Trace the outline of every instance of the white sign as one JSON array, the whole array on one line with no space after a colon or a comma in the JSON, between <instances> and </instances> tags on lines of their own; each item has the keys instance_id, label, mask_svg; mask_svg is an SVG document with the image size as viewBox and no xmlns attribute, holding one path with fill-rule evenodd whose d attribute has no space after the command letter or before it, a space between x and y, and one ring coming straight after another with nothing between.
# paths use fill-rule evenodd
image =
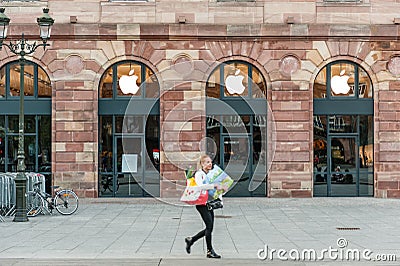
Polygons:
<instances>
[{"instance_id":1,"label":"white sign","mask_svg":"<svg viewBox=\"0 0 400 266\"><path fill-rule=\"evenodd\" d=\"M137 173L137 169L138 155L136 154L123 154L122 157L122 172L127 173Z\"/></svg>"}]
</instances>

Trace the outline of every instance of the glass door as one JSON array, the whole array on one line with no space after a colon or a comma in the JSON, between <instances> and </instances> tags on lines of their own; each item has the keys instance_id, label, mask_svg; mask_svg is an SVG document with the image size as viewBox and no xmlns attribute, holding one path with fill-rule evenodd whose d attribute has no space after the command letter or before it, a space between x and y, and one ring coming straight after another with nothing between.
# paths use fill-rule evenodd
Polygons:
<instances>
[{"instance_id":1,"label":"glass door","mask_svg":"<svg viewBox=\"0 0 400 266\"><path fill-rule=\"evenodd\" d=\"M133 196L143 196L143 190L142 188L144 176L143 165L143 149L144 141L142 136L114 136L114 146L115 148L112 155L110 154L107 159L113 161L112 167L111 171L101 173L100 187L101 195L104 196L122 197Z\"/></svg>"},{"instance_id":2,"label":"glass door","mask_svg":"<svg viewBox=\"0 0 400 266\"><path fill-rule=\"evenodd\" d=\"M252 147L251 143L251 139L249 135L231 135L227 136L222 134L222 140L221 155L223 159L222 165L225 170L235 181L234 187L226 195L233 196L250 196L253 194L249 190L249 186L250 178L252 175L252 156L249 156L254 153L251 151Z\"/></svg>"},{"instance_id":3,"label":"glass door","mask_svg":"<svg viewBox=\"0 0 400 266\"><path fill-rule=\"evenodd\" d=\"M333 136L328 138L329 142L328 148L328 152L330 155L330 165L328 168L327 183L328 181L328 196L359 196L359 169L358 165L359 161L358 146L357 137L339 136Z\"/></svg>"},{"instance_id":4,"label":"glass door","mask_svg":"<svg viewBox=\"0 0 400 266\"><path fill-rule=\"evenodd\" d=\"M116 190L116 196L143 196L143 186L144 172L143 161L144 155L143 151L144 141L142 136L116 136L115 141L116 153L114 165L115 169L114 182L114 186Z\"/></svg>"}]
</instances>

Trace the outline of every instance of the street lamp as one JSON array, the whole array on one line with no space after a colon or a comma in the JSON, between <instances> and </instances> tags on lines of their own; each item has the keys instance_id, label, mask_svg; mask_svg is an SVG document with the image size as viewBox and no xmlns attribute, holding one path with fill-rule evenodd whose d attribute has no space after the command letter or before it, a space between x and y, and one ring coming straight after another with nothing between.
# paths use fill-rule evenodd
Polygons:
<instances>
[{"instance_id":1,"label":"street lamp","mask_svg":"<svg viewBox=\"0 0 400 266\"><path fill-rule=\"evenodd\" d=\"M26 183L27 179L25 173L25 169L24 136L24 74L25 56L33 53L39 47L43 46L44 50L48 46L47 41L50 37L51 27L55 20L48 15L49 9L44 7L42 17L37 18L37 22L40 28L40 37L43 43L37 44L35 42L31 44L27 43L24 37L24 33L19 41L15 42L3 43L7 36L7 31L10 20L4 13L5 9L0 7L0 51L3 45L7 47L13 53L19 56L20 74L20 98L19 121L19 139L17 160L18 158L17 167L17 176L15 180L16 186L16 213L14 218L14 222L24 222L28 221L26 210Z\"/></svg>"}]
</instances>

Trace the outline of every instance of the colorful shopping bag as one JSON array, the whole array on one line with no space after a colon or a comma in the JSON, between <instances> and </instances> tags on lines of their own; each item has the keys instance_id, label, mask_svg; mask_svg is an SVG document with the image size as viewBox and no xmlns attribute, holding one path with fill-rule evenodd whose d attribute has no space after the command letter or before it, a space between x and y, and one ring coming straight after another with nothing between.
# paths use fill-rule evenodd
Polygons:
<instances>
[{"instance_id":1,"label":"colorful shopping bag","mask_svg":"<svg viewBox=\"0 0 400 266\"><path fill-rule=\"evenodd\" d=\"M184 171L187 179L186 180L186 187L180 199L180 201L184 202L190 205L205 205L208 199L209 194L207 190L203 190L198 187L195 181L194 174L193 175L189 168L189 170Z\"/></svg>"},{"instance_id":2,"label":"colorful shopping bag","mask_svg":"<svg viewBox=\"0 0 400 266\"><path fill-rule=\"evenodd\" d=\"M212 169L208 172L206 176L208 179L208 183L213 184L219 184L229 189L232 185L233 183L233 179L217 165L214 165ZM209 195L215 199L226 193L226 191L220 190L209 190Z\"/></svg>"}]
</instances>

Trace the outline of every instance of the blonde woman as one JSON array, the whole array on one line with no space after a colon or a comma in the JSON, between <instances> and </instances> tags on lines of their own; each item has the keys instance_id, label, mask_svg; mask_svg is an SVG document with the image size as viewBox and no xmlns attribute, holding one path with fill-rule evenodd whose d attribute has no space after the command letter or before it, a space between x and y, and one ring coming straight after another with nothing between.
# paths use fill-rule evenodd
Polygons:
<instances>
[{"instance_id":1,"label":"blonde woman","mask_svg":"<svg viewBox=\"0 0 400 266\"><path fill-rule=\"evenodd\" d=\"M199 232L194 236L185 238L186 246L186 250L189 255L191 252L191 246L198 240L203 237L207 238L206 239L207 251L207 258L222 258L213 250L212 243L212 234L214 223L214 214L213 210L209 210L206 205L196 205L196 209L199 213L205 225L205 229ZM217 184L212 184L208 183L208 179L206 175L213 167L211 158L207 155L202 155L199 162L199 166L197 171L195 174L195 180L196 184L200 189L205 190L211 190L215 189L219 190L224 188Z\"/></svg>"}]
</instances>

